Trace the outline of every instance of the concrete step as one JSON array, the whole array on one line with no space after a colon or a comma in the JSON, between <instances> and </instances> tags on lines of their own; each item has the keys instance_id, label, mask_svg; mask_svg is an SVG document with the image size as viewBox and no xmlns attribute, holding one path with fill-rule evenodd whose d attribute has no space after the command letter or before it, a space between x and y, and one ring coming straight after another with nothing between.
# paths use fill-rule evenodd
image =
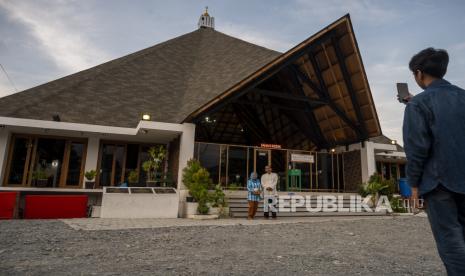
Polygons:
<instances>
[{"instance_id":1,"label":"concrete step","mask_svg":"<svg viewBox=\"0 0 465 276\"><path fill-rule=\"evenodd\" d=\"M387 214L385 211L379 212L347 212L343 211L339 212L309 212L306 207L306 205L296 207L296 212L282 212L278 214L278 216L285 217L302 217L325 216L383 216ZM248 211L248 205L247 198L243 196L229 197L227 199L230 210L231 216L236 217L247 217ZM350 196L344 194L343 202L342 206L346 208L350 208ZM257 213L259 216L263 216L263 202L259 202ZM311 199L312 201L310 205L313 209L317 207L316 195L312 195ZM291 199L286 198L284 201L286 203L286 207L290 206ZM335 194L327 194L332 196Z\"/></svg>"},{"instance_id":2,"label":"concrete step","mask_svg":"<svg viewBox=\"0 0 465 276\"><path fill-rule=\"evenodd\" d=\"M279 217L323 217L346 216L385 216L388 214L385 212L361 212L357 213L351 212L284 212L276 214ZM248 213L246 212L234 212L236 213L231 213L231 216L237 218L243 218L247 217ZM256 217L263 217L263 212L261 212L257 211Z\"/></svg>"}]
</instances>

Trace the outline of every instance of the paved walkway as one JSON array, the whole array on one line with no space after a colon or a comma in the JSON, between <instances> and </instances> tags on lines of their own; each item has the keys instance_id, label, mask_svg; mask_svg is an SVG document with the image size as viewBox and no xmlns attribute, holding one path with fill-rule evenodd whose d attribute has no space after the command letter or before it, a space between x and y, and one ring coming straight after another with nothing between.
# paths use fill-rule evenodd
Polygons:
<instances>
[{"instance_id":1,"label":"paved walkway","mask_svg":"<svg viewBox=\"0 0 465 276\"><path fill-rule=\"evenodd\" d=\"M204 220L186 219L181 218L173 219L122 219L100 218L78 219L62 219L62 221L75 230L115 230L134 229L153 228L176 227L201 226L219 226L242 225L259 225L282 224L289 224L315 222L348 221L373 220L391 220L395 218L406 218L412 216L398 216L360 217L362 216L346 217L311 217L289 218L279 218L275 220L270 219L266 220L261 218L253 220L241 219L234 219L230 218L226 219Z\"/></svg>"}]
</instances>

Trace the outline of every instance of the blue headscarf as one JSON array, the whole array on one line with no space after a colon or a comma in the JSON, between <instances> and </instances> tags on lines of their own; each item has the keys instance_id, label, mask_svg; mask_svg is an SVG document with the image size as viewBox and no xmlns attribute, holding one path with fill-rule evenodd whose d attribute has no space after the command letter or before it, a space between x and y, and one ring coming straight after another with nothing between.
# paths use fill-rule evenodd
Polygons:
<instances>
[{"instance_id":1,"label":"blue headscarf","mask_svg":"<svg viewBox=\"0 0 465 276\"><path fill-rule=\"evenodd\" d=\"M251 172L249 180L252 180L250 181L254 182L258 181L258 176L256 172Z\"/></svg>"}]
</instances>

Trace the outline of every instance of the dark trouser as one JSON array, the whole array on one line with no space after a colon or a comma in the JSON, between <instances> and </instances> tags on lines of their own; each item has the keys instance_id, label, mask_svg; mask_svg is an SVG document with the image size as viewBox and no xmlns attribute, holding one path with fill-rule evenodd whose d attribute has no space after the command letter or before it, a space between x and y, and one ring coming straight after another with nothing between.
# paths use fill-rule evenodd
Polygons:
<instances>
[{"instance_id":1,"label":"dark trouser","mask_svg":"<svg viewBox=\"0 0 465 276\"><path fill-rule=\"evenodd\" d=\"M248 217L249 219L253 219L254 218L257 211L258 206L259 202L257 201L253 201L249 200L248 203Z\"/></svg>"},{"instance_id":2,"label":"dark trouser","mask_svg":"<svg viewBox=\"0 0 465 276\"><path fill-rule=\"evenodd\" d=\"M277 213L272 211L271 208L272 210L271 206L267 210L265 206L264 205L264 216L265 218L269 218L269 214L271 211L272 215L272 218L277 218ZM265 201L267 200L269 205L268 206L272 204L273 204L273 199L271 198L265 198ZM265 202L265 205L267 205L267 203ZM276 207L276 204L273 205Z\"/></svg>"},{"instance_id":3,"label":"dark trouser","mask_svg":"<svg viewBox=\"0 0 465 276\"><path fill-rule=\"evenodd\" d=\"M439 185L436 189L428 193L424 196L428 216L439 254L445 266L449 276L461 275L465 275L465 195L452 192Z\"/></svg>"}]
</instances>

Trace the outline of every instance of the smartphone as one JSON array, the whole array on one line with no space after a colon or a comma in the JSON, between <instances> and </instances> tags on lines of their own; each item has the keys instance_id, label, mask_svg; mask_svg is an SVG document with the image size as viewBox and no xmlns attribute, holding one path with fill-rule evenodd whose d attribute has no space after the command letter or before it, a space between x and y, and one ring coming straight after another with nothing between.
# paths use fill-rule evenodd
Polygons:
<instances>
[{"instance_id":1,"label":"smartphone","mask_svg":"<svg viewBox=\"0 0 465 276\"><path fill-rule=\"evenodd\" d=\"M397 95L399 102L404 103L402 102L406 102L403 99L407 98L410 94L408 88L408 84L406 83L397 83L397 87L398 95Z\"/></svg>"}]
</instances>

